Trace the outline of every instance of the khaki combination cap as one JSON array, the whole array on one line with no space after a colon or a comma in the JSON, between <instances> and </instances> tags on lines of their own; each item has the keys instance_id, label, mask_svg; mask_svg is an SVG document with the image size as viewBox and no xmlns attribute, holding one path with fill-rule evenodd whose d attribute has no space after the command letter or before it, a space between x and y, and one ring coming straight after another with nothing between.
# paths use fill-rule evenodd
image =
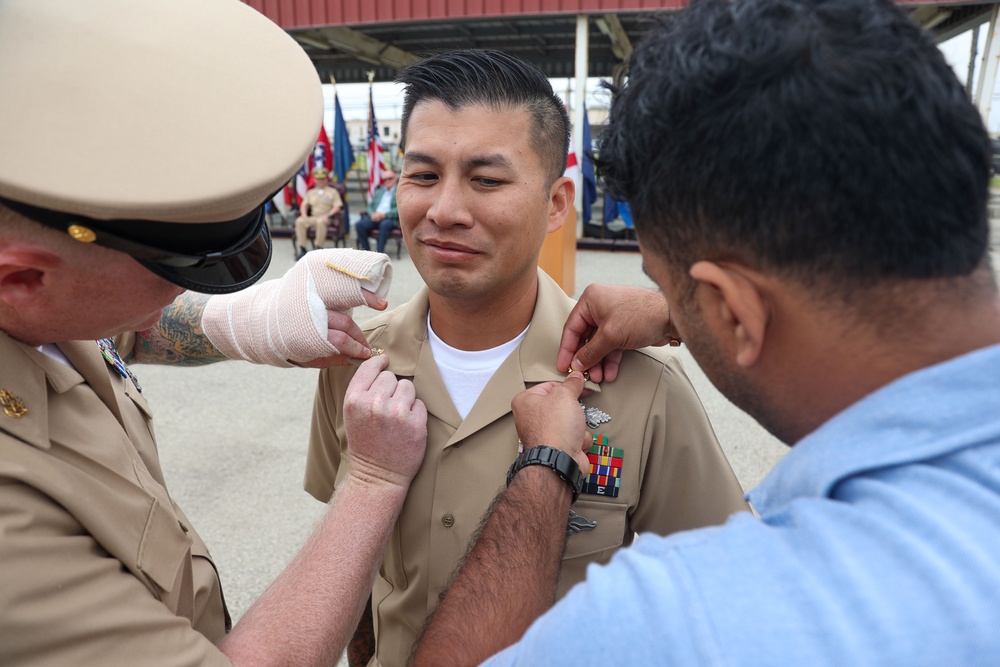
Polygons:
<instances>
[{"instance_id":1,"label":"khaki combination cap","mask_svg":"<svg viewBox=\"0 0 1000 667\"><path fill-rule=\"evenodd\" d=\"M69 231L76 238L127 252L160 275L186 287L211 292L231 291L249 285L262 274L270 257L270 238L264 223L263 204L290 179L311 152L323 113L321 85L314 67L300 47L280 27L238 0L1 0L0 5L0 161L0 203L48 226Z\"/></svg>"}]
</instances>

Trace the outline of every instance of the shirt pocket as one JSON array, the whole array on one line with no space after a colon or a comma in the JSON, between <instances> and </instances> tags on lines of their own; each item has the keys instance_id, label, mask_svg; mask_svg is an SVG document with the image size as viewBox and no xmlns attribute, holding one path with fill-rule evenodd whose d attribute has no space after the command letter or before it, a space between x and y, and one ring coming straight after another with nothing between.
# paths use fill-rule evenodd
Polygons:
<instances>
[{"instance_id":1,"label":"shirt pocket","mask_svg":"<svg viewBox=\"0 0 1000 667\"><path fill-rule=\"evenodd\" d=\"M581 524L583 519L597 524L593 529L584 529L569 534L563 559L565 561L576 558L588 557L588 561L605 561L618 548L624 543L628 522L627 517L628 505L604 501L585 499L582 495L572 507Z\"/></svg>"}]
</instances>

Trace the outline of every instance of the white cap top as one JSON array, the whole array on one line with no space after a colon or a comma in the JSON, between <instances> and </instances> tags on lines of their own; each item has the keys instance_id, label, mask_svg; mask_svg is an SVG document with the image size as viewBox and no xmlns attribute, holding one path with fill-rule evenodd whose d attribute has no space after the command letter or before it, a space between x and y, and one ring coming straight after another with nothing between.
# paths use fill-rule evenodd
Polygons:
<instances>
[{"instance_id":1,"label":"white cap top","mask_svg":"<svg viewBox=\"0 0 1000 667\"><path fill-rule=\"evenodd\" d=\"M281 28L238 0L2 0L0 10L0 197L44 208L105 220L124 219L185 223L233 220L250 212L284 184L305 161L322 120L323 102L319 77L305 53Z\"/></svg>"}]
</instances>

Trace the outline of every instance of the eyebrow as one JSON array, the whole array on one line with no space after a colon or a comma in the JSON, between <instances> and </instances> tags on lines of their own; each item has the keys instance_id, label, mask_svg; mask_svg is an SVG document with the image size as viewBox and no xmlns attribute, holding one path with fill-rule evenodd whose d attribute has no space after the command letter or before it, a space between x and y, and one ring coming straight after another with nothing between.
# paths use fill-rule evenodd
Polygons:
<instances>
[{"instance_id":1,"label":"eyebrow","mask_svg":"<svg viewBox=\"0 0 1000 667\"><path fill-rule=\"evenodd\" d=\"M513 170L515 165L504 155L497 153L484 155L476 156L462 163L463 170L466 171L480 167L489 167L494 166ZM434 166L440 166L439 160L429 154L413 151L407 151L404 155L404 163L431 165Z\"/></svg>"},{"instance_id":2,"label":"eyebrow","mask_svg":"<svg viewBox=\"0 0 1000 667\"><path fill-rule=\"evenodd\" d=\"M503 167L509 169L513 169L514 167L510 160L505 156L500 154L488 154L490 155L477 156L464 162L463 166L466 170L478 167L491 167L489 166Z\"/></svg>"}]
</instances>

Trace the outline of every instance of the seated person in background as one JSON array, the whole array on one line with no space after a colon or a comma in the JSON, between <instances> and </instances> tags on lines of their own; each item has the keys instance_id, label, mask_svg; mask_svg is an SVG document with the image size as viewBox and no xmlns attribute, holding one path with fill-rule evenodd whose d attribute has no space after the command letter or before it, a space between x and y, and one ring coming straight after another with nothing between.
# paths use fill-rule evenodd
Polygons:
<instances>
[{"instance_id":1,"label":"seated person in background","mask_svg":"<svg viewBox=\"0 0 1000 667\"><path fill-rule=\"evenodd\" d=\"M574 181L563 176L569 140L567 113L543 72L500 51L460 51L431 57L402 72L397 80L406 85L402 124L405 153L398 192L401 228L410 256L427 285L408 303L361 326L371 344L384 349L392 374L411 379L428 412L428 451L408 496L373 589L371 616L364 617L347 654L351 665L403 666L425 618L436 604L519 449L510 400L527 387L566 376L556 363L562 327L575 303L536 265L545 236L561 227L573 201ZM747 509L742 490L719 445L704 410L676 355L650 348L623 354L617 381L604 387L600 369L595 369L584 404L593 411L594 430L595 460L604 448L604 468L590 477L569 518L570 535L561 568L559 596L583 578L588 564L605 562L639 530L662 534L724 522L731 513ZM325 502L341 487L354 447L345 434L345 392L356 368L323 370L318 387L305 482L307 492Z\"/></svg>"},{"instance_id":2,"label":"seated person in background","mask_svg":"<svg viewBox=\"0 0 1000 667\"><path fill-rule=\"evenodd\" d=\"M384 252L386 243L393 229L399 225L396 196L396 173L390 170L384 173L384 185L377 188L373 197L369 200L366 213L364 213L356 224L359 248L366 250L371 250L368 237L370 232L378 225L377 252Z\"/></svg>"},{"instance_id":3,"label":"seated person in background","mask_svg":"<svg viewBox=\"0 0 1000 667\"><path fill-rule=\"evenodd\" d=\"M315 184L307 193L300 206L300 214L295 223L296 232L297 254L298 259L306 253L308 241L307 233L310 228L316 227L314 242L315 248L323 248L326 238L327 230L334 218L343 209L343 202L339 192L329 181L329 173L324 168L316 168L312 173Z\"/></svg>"}]
</instances>

